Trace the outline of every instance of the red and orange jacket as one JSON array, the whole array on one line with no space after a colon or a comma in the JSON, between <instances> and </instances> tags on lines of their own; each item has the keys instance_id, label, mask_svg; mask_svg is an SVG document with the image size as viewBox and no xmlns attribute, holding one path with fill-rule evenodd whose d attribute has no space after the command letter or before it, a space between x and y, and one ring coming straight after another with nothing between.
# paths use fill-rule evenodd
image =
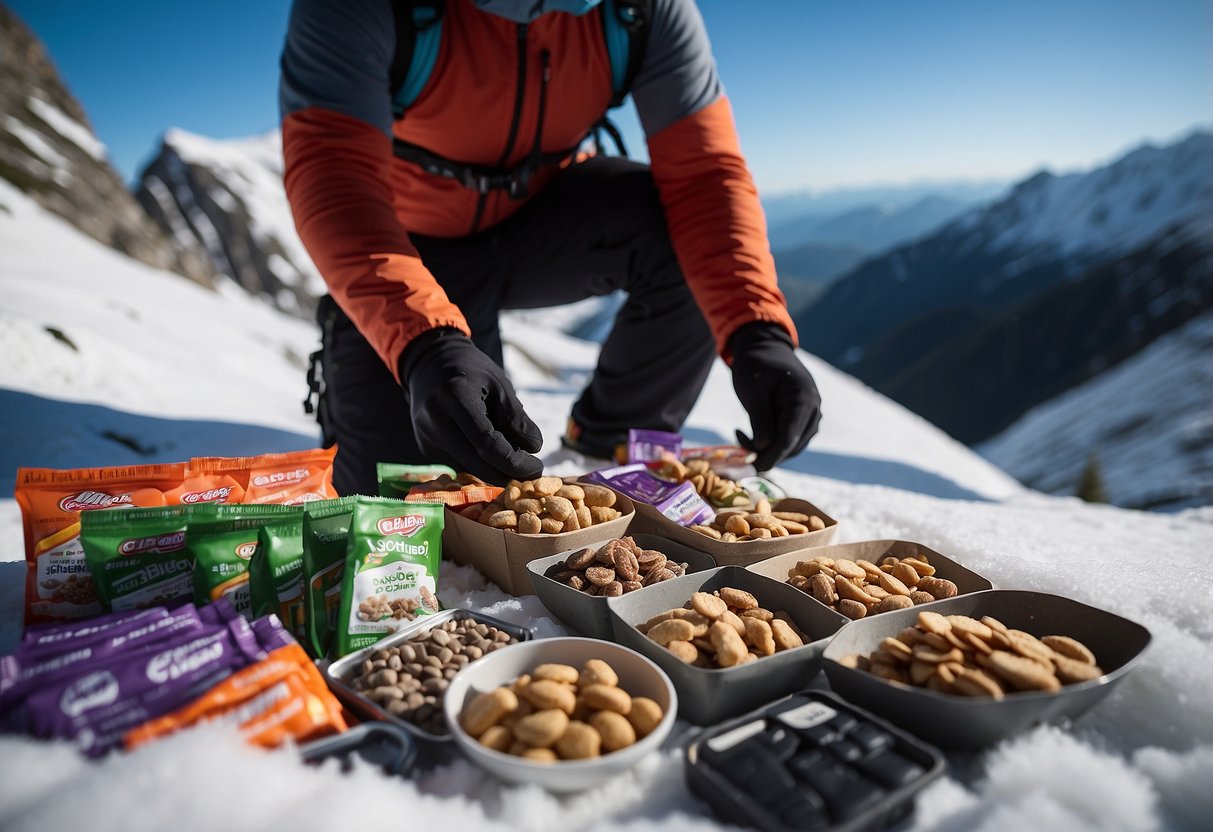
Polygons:
<instances>
[{"instance_id":1,"label":"red and orange jacket","mask_svg":"<svg viewBox=\"0 0 1213 832\"><path fill-rule=\"evenodd\" d=\"M437 62L423 91L401 119L393 117L390 77L396 43L391 0L295 0L282 59L281 98L285 188L299 233L335 299L395 374L403 348L422 332L445 325L469 332L465 319L424 265L409 238L409 232L441 237L461 237L500 223L525 203L498 191L483 195L393 156L393 136L450 159L474 165L513 167L530 154L537 132L541 53L548 52L549 78L540 146L548 154L576 145L604 113L612 94L611 69L599 14L546 13L523 25L492 11L494 4L535 7L531 0L447 0ZM777 283L760 202L739 145L730 107L719 81L703 23L693 0L653 0L647 49L631 90L648 144L651 167L681 268L723 354L729 337L740 325L769 320L796 334ZM552 167L531 180L532 196L559 170ZM516 103L520 105L515 134L510 136Z\"/></svg>"}]
</instances>

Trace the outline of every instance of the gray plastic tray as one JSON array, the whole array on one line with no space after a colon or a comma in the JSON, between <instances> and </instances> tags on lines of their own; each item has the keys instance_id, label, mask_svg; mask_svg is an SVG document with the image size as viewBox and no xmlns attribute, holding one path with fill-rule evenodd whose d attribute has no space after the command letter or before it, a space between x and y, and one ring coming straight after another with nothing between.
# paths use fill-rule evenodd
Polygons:
<instances>
[{"instance_id":1,"label":"gray plastic tray","mask_svg":"<svg viewBox=\"0 0 1213 832\"><path fill-rule=\"evenodd\" d=\"M821 655L829 638L849 621L793 587L750 572L738 566L726 566L672 579L639 592L608 599L615 641L648 656L669 675L679 694L679 714L694 724L707 725L737 715L808 685L821 668ZM691 667L639 632L635 627L657 614L686 604L696 590L709 592L727 585L751 592L765 609L786 611L809 640L805 645L732 668L718 669Z\"/></svg>"},{"instance_id":2,"label":"gray plastic tray","mask_svg":"<svg viewBox=\"0 0 1213 832\"><path fill-rule=\"evenodd\" d=\"M531 561L527 566L536 594L547 609L568 626L586 636L607 640L614 638L606 597L591 596L560 583L546 575L561 571L559 566L575 549ZM640 547L662 551L671 561L688 563L688 574L714 568L716 564L710 555L663 537L647 534L638 534L632 536ZM642 593L650 591L655 585L636 591Z\"/></svg>"},{"instance_id":3,"label":"gray plastic tray","mask_svg":"<svg viewBox=\"0 0 1213 832\"><path fill-rule=\"evenodd\" d=\"M992 589L993 585L988 579L934 550L921 544L900 540L872 540L826 546L780 555L746 566L747 570L784 582L788 580L788 571L801 561L807 561L815 557L846 558L851 560L862 559L878 564L881 559L887 556L906 557L924 553L929 563L937 569L935 577L950 580L956 584L960 595Z\"/></svg>"},{"instance_id":4,"label":"gray plastic tray","mask_svg":"<svg viewBox=\"0 0 1213 832\"><path fill-rule=\"evenodd\" d=\"M1040 724L1075 719L1100 702L1135 665L1152 638L1148 630L1133 621L1061 596L1029 591L989 590L851 622L838 633L825 650L825 672L832 689L846 699L883 717L932 743L948 749L980 749ZM918 613L927 609L944 615L993 616L1008 626L1040 636L1055 634L1071 636L1089 646L1106 675L1094 680L1064 686L1056 693L1020 692L1008 694L1004 700L951 695L893 682L837 662L850 653L870 654L881 640L915 624Z\"/></svg>"},{"instance_id":5,"label":"gray plastic tray","mask_svg":"<svg viewBox=\"0 0 1213 832\"><path fill-rule=\"evenodd\" d=\"M451 736L434 734L392 714L353 688L350 683L358 668L369 655L379 650L402 644L418 633L439 625L448 620L470 618L508 633L519 641L528 641L534 636L530 629L509 623L483 613L461 608L452 608L416 620L409 625L377 642L332 662L322 669L328 686L351 712L363 719L385 720L403 728L426 742L454 745Z\"/></svg>"}]
</instances>

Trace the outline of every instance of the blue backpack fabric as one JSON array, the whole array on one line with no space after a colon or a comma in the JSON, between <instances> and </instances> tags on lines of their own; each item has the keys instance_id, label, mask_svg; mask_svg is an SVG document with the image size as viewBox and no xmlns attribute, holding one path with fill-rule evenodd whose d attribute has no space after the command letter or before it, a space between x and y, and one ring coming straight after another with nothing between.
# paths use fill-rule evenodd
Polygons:
<instances>
[{"instance_id":1,"label":"blue backpack fabric","mask_svg":"<svg viewBox=\"0 0 1213 832\"><path fill-rule=\"evenodd\" d=\"M419 96L429 79L438 56L441 36L445 0L401 0L393 5L397 45L391 76L391 88L394 110L398 119ZM600 5L603 22L604 37L611 64L613 94L609 109L618 108L626 98L644 56L651 10L651 0L604 0Z\"/></svg>"}]
</instances>

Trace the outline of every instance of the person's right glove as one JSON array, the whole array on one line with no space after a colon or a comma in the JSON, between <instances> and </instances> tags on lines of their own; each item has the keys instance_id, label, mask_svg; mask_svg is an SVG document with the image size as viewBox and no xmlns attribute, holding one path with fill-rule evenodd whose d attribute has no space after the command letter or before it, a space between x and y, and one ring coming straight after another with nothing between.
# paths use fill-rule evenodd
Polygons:
<instances>
[{"instance_id":1,"label":"person's right glove","mask_svg":"<svg viewBox=\"0 0 1213 832\"><path fill-rule=\"evenodd\" d=\"M476 475L487 481L501 483L510 479L527 480L542 475L543 463L533 455L543 446L540 429L526 414L504 370L476 347L466 335L452 328L440 328L425 332L407 346L399 362L399 376L409 395L412 424L418 447L430 459Z\"/></svg>"},{"instance_id":2,"label":"person's right glove","mask_svg":"<svg viewBox=\"0 0 1213 832\"><path fill-rule=\"evenodd\" d=\"M779 324L756 322L741 326L729 339L732 362L733 385L739 400L749 414L753 433L752 440L739 430L736 435L740 444L757 454L754 464L759 472L770 470L781 461L802 451L817 431L821 416L820 410L821 400L814 380L797 356L789 333Z\"/></svg>"}]
</instances>

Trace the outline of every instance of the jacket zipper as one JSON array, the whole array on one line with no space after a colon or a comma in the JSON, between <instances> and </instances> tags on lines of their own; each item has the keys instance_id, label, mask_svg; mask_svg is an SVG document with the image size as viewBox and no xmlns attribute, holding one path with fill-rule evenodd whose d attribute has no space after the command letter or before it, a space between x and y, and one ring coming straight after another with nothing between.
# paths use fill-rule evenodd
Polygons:
<instances>
[{"instance_id":1,"label":"jacket zipper","mask_svg":"<svg viewBox=\"0 0 1213 832\"><path fill-rule=\"evenodd\" d=\"M512 119L505 147L495 167L502 168L513 150L520 124L521 113L526 89L527 45L528 23L518 23L516 29L518 68L516 95ZM481 193L478 198L476 209L469 234L476 234L479 228L488 194Z\"/></svg>"}]
</instances>

